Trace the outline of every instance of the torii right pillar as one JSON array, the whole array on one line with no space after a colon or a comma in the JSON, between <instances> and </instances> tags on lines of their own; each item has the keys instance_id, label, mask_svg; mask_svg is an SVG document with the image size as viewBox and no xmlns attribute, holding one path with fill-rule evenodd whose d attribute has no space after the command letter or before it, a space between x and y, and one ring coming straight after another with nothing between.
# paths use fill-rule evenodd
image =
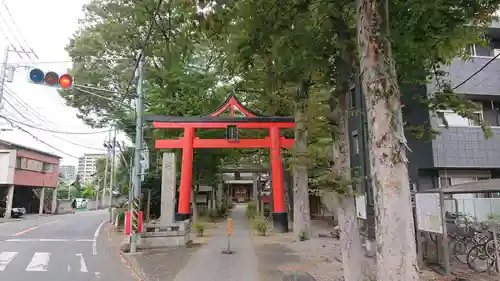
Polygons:
<instances>
[{"instance_id":1,"label":"torii right pillar","mask_svg":"<svg viewBox=\"0 0 500 281\"><path fill-rule=\"evenodd\" d=\"M281 154L280 147L280 129L277 127L271 127L269 130L271 145L270 157L271 161L272 186L273 204L273 223L274 229L278 232L284 233L288 232L288 216L286 210L285 200L284 195L284 188L283 171Z\"/></svg>"}]
</instances>

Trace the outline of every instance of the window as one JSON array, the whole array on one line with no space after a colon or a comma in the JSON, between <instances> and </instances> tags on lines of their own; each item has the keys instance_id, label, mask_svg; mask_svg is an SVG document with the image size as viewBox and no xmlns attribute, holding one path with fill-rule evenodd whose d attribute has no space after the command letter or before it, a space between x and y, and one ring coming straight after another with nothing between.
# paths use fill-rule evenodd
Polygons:
<instances>
[{"instance_id":1,"label":"window","mask_svg":"<svg viewBox=\"0 0 500 281\"><path fill-rule=\"evenodd\" d=\"M55 164L47 163L43 163L43 172L46 173L54 173L56 170L56 166Z\"/></svg>"},{"instance_id":2,"label":"window","mask_svg":"<svg viewBox=\"0 0 500 281\"><path fill-rule=\"evenodd\" d=\"M353 155L358 155L359 153L359 141L357 131L354 131L352 134L352 145L351 150Z\"/></svg>"},{"instance_id":3,"label":"window","mask_svg":"<svg viewBox=\"0 0 500 281\"><path fill-rule=\"evenodd\" d=\"M437 113L439 121L439 125L443 126L447 125L451 127L460 127L479 126L479 121L482 121L483 119L482 111L478 111L474 112L475 116L476 117L472 119L463 117L451 110L439 110Z\"/></svg>"},{"instance_id":4,"label":"window","mask_svg":"<svg viewBox=\"0 0 500 281\"><path fill-rule=\"evenodd\" d=\"M499 54L500 52L500 47L498 41L491 41L491 39L487 46L475 45L471 45L470 50L471 56L476 57L493 57Z\"/></svg>"},{"instance_id":5,"label":"window","mask_svg":"<svg viewBox=\"0 0 500 281\"><path fill-rule=\"evenodd\" d=\"M21 169L22 161L21 162L22 158L21 157L17 157L16 160L16 164L15 168L17 169Z\"/></svg>"}]
</instances>

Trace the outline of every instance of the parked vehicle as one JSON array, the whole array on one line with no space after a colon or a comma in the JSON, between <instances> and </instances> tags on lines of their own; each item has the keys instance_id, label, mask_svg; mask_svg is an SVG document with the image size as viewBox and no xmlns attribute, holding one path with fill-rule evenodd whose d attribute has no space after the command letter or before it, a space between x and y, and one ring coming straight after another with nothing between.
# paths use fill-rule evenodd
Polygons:
<instances>
[{"instance_id":1,"label":"parked vehicle","mask_svg":"<svg viewBox=\"0 0 500 281\"><path fill-rule=\"evenodd\" d=\"M11 217L14 218L19 218L26 214L26 209L23 207L15 207L17 208L12 208L11 213ZM1 201L0 202L0 217L4 217L5 215L6 208L6 204L5 200Z\"/></svg>"}]
</instances>

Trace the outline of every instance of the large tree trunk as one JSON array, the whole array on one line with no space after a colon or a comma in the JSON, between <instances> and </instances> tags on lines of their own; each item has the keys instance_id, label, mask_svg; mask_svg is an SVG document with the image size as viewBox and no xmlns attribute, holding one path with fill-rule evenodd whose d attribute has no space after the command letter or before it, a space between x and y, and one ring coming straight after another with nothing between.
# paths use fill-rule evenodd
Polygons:
<instances>
[{"instance_id":1,"label":"large tree trunk","mask_svg":"<svg viewBox=\"0 0 500 281\"><path fill-rule=\"evenodd\" d=\"M298 239L303 238L308 239L311 237L310 216L309 200L308 177L308 169L307 165L308 161L308 136L307 121L308 95L310 79L302 82L302 84L297 91L297 98L295 104L295 120L296 124L295 129L295 157L293 165L293 219L293 231L294 239Z\"/></svg>"},{"instance_id":2,"label":"large tree trunk","mask_svg":"<svg viewBox=\"0 0 500 281\"><path fill-rule=\"evenodd\" d=\"M389 34L388 17L388 5L387 0L358 0L357 14L358 34L358 41L362 79L362 89L365 96L368 126L370 134L369 143L369 149L371 164L371 176L375 185L374 192L376 223L377 263L377 280L390 281L407 281L418 280L418 275L413 217L411 207L409 180L406 155L407 143L404 135L400 94L394 62L392 57Z\"/></svg>"},{"instance_id":3,"label":"large tree trunk","mask_svg":"<svg viewBox=\"0 0 500 281\"><path fill-rule=\"evenodd\" d=\"M365 276L363 269L364 257L363 252L357 219L353 185L339 187L345 192L338 192L334 194L337 205L338 222L341 230L340 236L344 277L344 281L363 281ZM332 169L337 179L344 183L351 181L350 164L349 136L347 124L348 120L347 116L348 112L345 103L346 97L345 94L338 97L339 103L331 102L331 105L336 104L332 111L332 115L336 117L338 121L337 131L333 132L334 137L333 148L333 165ZM339 85L339 91L343 88Z\"/></svg>"},{"instance_id":4,"label":"large tree trunk","mask_svg":"<svg viewBox=\"0 0 500 281\"><path fill-rule=\"evenodd\" d=\"M336 89L331 98L330 103L330 108L332 116L333 129L332 134L333 140L333 162L332 171L337 179L344 183L351 181L353 183L346 186L341 186L344 192L338 192L334 195L337 206L337 217L341 232L340 236L344 277L344 281L363 281L365 276L363 271L364 257L359 230L354 197L354 184L351 180L350 153L348 123L348 118L349 114L347 106L347 94L349 90L349 73L352 73L352 52L346 44L340 51L340 56L337 60L337 69L342 69L342 72L337 73L336 84Z\"/></svg>"}]
</instances>

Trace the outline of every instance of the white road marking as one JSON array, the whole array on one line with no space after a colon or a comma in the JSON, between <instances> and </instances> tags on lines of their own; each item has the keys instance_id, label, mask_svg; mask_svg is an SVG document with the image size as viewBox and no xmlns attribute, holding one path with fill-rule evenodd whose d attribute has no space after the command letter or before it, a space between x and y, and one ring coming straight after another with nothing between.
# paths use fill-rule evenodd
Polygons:
<instances>
[{"instance_id":1,"label":"white road marking","mask_svg":"<svg viewBox=\"0 0 500 281\"><path fill-rule=\"evenodd\" d=\"M71 272L71 265L69 264L67 264L67 272Z\"/></svg>"},{"instance_id":2,"label":"white road marking","mask_svg":"<svg viewBox=\"0 0 500 281\"><path fill-rule=\"evenodd\" d=\"M0 271L4 271L8 264L17 256L18 252L3 252L1 253L0 254Z\"/></svg>"},{"instance_id":3,"label":"white road marking","mask_svg":"<svg viewBox=\"0 0 500 281\"><path fill-rule=\"evenodd\" d=\"M46 252L36 252L33 256L32 260L31 260L26 269L26 271L47 271L50 258L50 253Z\"/></svg>"},{"instance_id":4,"label":"white road marking","mask_svg":"<svg viewBox=\"0 0 500 281\"><path fill-rule=\"evenodd\" d=\"M82 254L77 254L75 255L80 257L80 272L88 272L88 270L84 259Z\"/></svg>"},{"instance_id":5,"label":"white road marking","mask_svg":"<svg viewBox=\"0 0 500 281\"><path fill-rule=\"evenodd\" d=\"M69 239L8 239L4 241L7 242L92 242L95 240L91 239L73 239L75 240Z\"/></svg>"},{"instance_id":6,"label":"white road marking","mask_svg":"<svg viewBox=\"0 0 500 281\"><path fill-rule=\"evenodd\" d=\"M94 257L96 254L97 256L97 240L100 230L104 224L108 220L103 220L96 230L94 234L93 241L92 249Z\"/></svg>"}]
</instances>

